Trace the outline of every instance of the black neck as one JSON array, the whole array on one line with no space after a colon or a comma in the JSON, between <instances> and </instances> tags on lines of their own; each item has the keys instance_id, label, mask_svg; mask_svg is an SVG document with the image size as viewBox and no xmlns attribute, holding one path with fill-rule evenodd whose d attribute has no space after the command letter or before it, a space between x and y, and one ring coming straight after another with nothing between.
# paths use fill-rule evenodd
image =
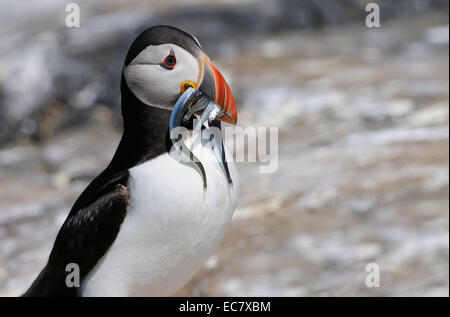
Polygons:
<instances>
[{"instance_id":1,"label":"black neck","mask_svg":"<svg viewBox=\"0 0 450 317\"><path fill-rule=\"evenodd\" d=\"M169 136L169 123L171 114L170 110L152 107L143 103L130 91L122 75L121 89L122 111L124 131L120 143L112 160L108 168L115 172L119 170L127 169L170 151L171 142Z\"/></svg>"}]
</instances>

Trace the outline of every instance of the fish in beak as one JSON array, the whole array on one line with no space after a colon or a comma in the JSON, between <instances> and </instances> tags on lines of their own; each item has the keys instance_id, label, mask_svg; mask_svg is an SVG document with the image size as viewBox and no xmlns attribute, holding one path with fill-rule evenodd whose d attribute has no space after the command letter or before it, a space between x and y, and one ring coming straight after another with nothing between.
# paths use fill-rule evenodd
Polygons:
<instances>
[{"instance_id":1,"label":"fish in beak","mask_svg":"<svg viewBox=\"0 0 450 317\"><path fill-rule=\"evenodd\" d=\"M207 184L205 169L200 161L183 142L180 142L181 137L176 133L172 133L175 129L188 121L195 113L201 116L199 122L193 130L200 130L203 125L207 120L210 125L220 128L220 124L217 120L229 123L235 125L237 122L237 113L234 98L228 85L223 76L211 62L208 56L204 55L200 61L200 68L199 77L196 84L183 82L181 85L181 90L182 94L177 101L174 107L171 118L169 128L172 141L177 151L184 154L189 160L202 177L204 188L206 192ZM219 145L217 138L213 138L213 144L214 150L221 166L227 178L228 183L232 185L232 182L225 156L223 141Z\"/></svg>"}]
</instances>

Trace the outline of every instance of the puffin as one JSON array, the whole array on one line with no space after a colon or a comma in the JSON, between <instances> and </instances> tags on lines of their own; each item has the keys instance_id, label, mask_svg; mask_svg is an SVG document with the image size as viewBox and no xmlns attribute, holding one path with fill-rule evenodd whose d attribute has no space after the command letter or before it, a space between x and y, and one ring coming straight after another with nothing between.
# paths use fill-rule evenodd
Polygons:
<instances>
[{"instance_id":1,"label":"puffin","mask_svg":"<svg viewBox=\"0 0 450 317\"><path fill-rule=\"evenodd\" d=\"M226 148L220 157L210 145L197 135L208 132L208 122L196 129L192 118L182 124L186 132L185 143L201 164L207 181L207 188L199 172L189 164L171 156L174 144L169 128L175 105L186 89L197 91L221 108L220 114L210 124L221 129L221 123L237 124L236 105L228 83L203 50L198 40L190 34L172 26L158 25L149 28L138 35L132 43L125 58L121 74L121 109L123 120L123 132L120 142L110 163L85 189L75 202L59 231L46 264L23 296L39 297L56 296L70 297L125 296L172 296L188 282L215 250L230 222L238 201L239 181L237 169ZM69 263L79 267L79 285L66 284ZM192 117L197 118L203 114L199 109ZM225 174L221 158L227 162Z\"/></svg>"}]
</instances>

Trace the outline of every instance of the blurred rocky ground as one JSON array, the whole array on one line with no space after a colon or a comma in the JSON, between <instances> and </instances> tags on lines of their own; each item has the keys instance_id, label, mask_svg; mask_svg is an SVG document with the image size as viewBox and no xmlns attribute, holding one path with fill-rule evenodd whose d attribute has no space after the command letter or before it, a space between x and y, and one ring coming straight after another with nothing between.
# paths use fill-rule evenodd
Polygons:
<instances>
[{"instance_id":1,"label":"blurred rocky ground","mask_svg":"<svg viewBox=\"0 0 450 317\"><path fill-rule=\"evenodd\" d=\"M82 28L66 28L65 23L65 5L71 1L57 0L45 0L33 3L23 0L10 2L2 0L0 7L0 145L20 139L44 140L64 129L85 124L96 107L104 105L113 109L119 123L120 117L119 73L127 50L136 34L151 25L168 24L179 27L198 37L209 54L215 58L224 57L238 58L250 38L282 34L293 30L316 29L353 23L360 25L366 19L365 4L371 1L353 0L342 0L338 2L329 0L243 0L221 0L212 2L204 0L166 1L121 0L77 1L80 6ZM399 17L414 17L416 13L432 8L439 9L448 9L448 0L379 0L383 22Z\"/></svg>"},{"instance_id":2,"label":"blurred rocky ground","mask_svg":"<svg viewBox=\"0 0 450 317\"><path fill-rule=\"evenodd\" d=\"M71 30L64 27L65 1L45 0L33 5L20 1L0 3L0 287L0 295L18 295L29 285L45 262L57 232L76 197L111 158L120 136L119 89L120 71L127 47L140 29L159 23L176 25L197 36L231 84L239 109L239 123L242 127L263 126L279 128L278 171L272 174L259 174L258 163L240 163L241 197L231 226L216 253L179 295L238 296L351 296L448 296L449 278L449 26L447 1L378 1L381 7L381 28L366 28L364 6L368 1L296 1L256 0L207 2L200 0L170 2L160 1L78 1L81 8L81 28ZM367 288L364 284L366 263L379 263L381 271L381 288Z\"/></svg>"}]
</instances>

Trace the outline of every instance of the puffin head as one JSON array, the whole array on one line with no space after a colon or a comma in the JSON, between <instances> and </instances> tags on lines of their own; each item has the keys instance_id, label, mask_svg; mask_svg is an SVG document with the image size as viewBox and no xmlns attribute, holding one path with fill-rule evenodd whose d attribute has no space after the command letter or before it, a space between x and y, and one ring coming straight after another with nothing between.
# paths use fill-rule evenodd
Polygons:
<instances>
[{"instance_id":1,"label":"puffin head","mask_svg":"<svg viewBox=\"0 0 450 317\"><path fill-rule=\"evenodd\" d=\"M126 85L139 101L148 106L172 110L174 105L179 97L187 88L192 87L199 90L222 108L224 114L216 119L236 125L237 117L236 107L233 96L229 87L222 75L203 51L197 39L182 30L169 26L154 26L142 32L133 42L126 57L123 70L123 74Z\"/></svg>"}]
</instances>

